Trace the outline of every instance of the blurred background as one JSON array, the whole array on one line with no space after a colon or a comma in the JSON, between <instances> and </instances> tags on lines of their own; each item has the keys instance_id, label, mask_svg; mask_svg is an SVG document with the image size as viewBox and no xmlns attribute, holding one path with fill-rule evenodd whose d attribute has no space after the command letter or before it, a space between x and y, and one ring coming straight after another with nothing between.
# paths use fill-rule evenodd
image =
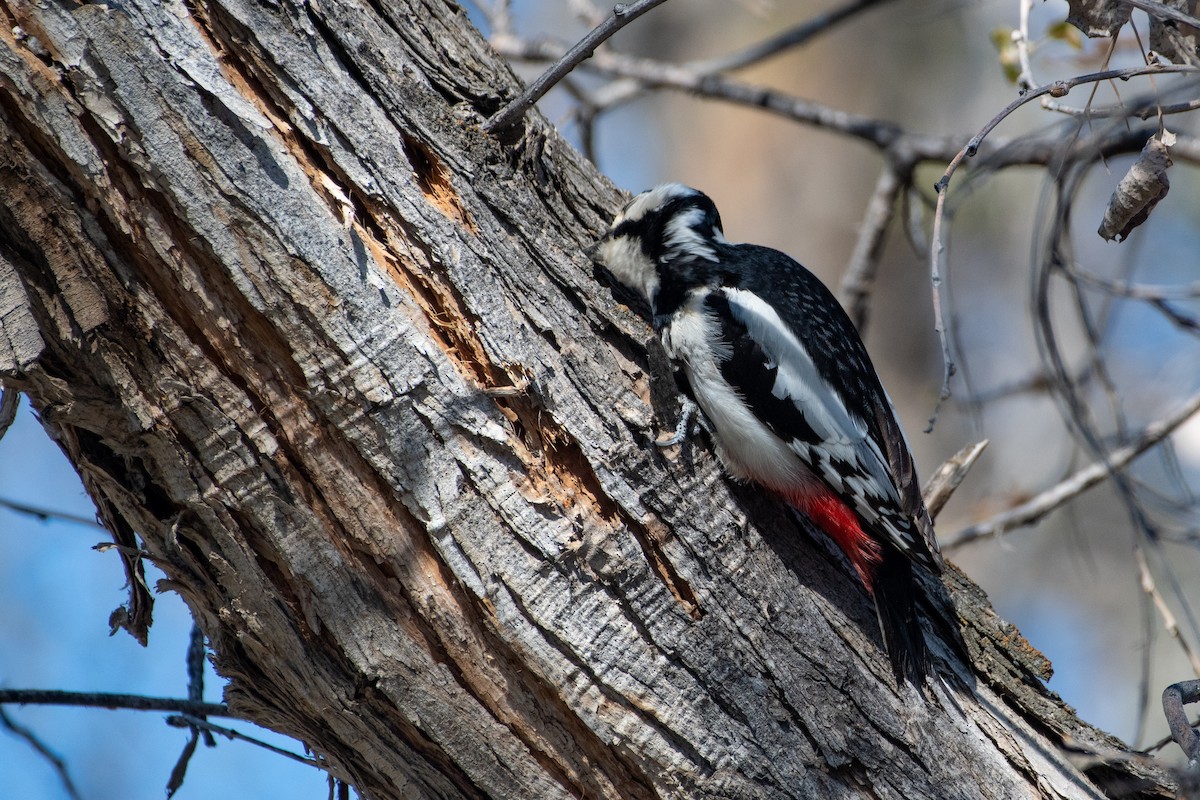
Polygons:
<instances>
[{"instance_id":1,"label":"blurred background","mask_svg":"<svg viewBox=\"0 0 1200 800\"><path fill-rule=\"evenodd\" d=\"M1126 242L1105 242L1096 234L1105 206L1134 154L1077 166L1068 219L1055 228L1054 185L1041 165L969 175L967 163L949 187L943 301L958 371L931 433L924 432L937 407L944 367L934 322L928 253L934 186L946 162L921 164L884 237L864 338L898 410L924 477L961 447L987 437L991 444L936 525L943 541L1045 491L1183 406L1200 388L1200 233L1192 114L1166 118L1183 143L1171 173L1171 192ZM949 548L946 555L986 589L996 608L1054 663L1050 685L1092 723L1140 748L1167 734L1157 699L1165 685L1196 676L1193 653L1200 643L1193 606L1200 598L1197 491L1200 486L1200 421L1191 421L1126 469L1121 492L1108 480L1027 527ZM667 179L699 187L715 199L730 239L774 246L796 257L838 290L885 161L872 144L755 109L664 89L652 91L582 69L542 101L541 110L619 186L633 193ZM1012 30L1020 27L1021 2L877 2L808 43L736 73L737 80L963 144L1014 99ZM0 686L187 696L184 661L191 621L178 597L159 595L147 650L124 633L108 637L108 613L126 599L118 557L90 549L108 536L90 525L0 508L4 552L0 582ZM9 717L34 731L65 760L82 798L158 798L188 733L163 725L163 714L8 706ZM738 51L840 4L775 0L673 0L616 34L608 49L657 62L698 62ZM215 749L199 748L179 797L319 797L328 791L323 773L243 743L221 741ZM95 511L70 467L26 407L0 444L0 498L91 519ZM609 9L582 1L515 0L510 4L463 6L505 53L562 52ZM1030 65L1035 84L1142 62L1143 52L1127 25L1117 41L1083 40L1063 28L1066 2L1029 3ZM12 797L68 797L53 768L24 741L0 729L0 759ZM1005 119L992 135L996 141L1033 134L1075 141L1113 124L1044 109L1036 100ZM1103 106L1175 85L1161 78L1083 85L1058 102L1075 108ZM1066 244L1077 281L1050 276L1042 318L1033 309L1049 243ZM1046 365L1046 331L1052 332L1078 391L1066 394ZM232 726L298 751L302 746L234 722ZM531 79L545 64L515 58L514 69ZM219 702L221 682L209 669L206 699ZM587 104L622 99L592 117ZM1176 636L1164 625L1164 611L1179 622ZM1133 17L1145 43L1145 17Z\"/></svg>"}]
</instances>

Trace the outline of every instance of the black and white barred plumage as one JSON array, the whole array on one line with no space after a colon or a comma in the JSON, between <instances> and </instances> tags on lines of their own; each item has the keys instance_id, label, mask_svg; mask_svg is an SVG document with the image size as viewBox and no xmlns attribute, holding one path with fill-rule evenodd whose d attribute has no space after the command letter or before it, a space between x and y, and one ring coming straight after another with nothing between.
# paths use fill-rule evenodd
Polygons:
<instances>
[{"instance_id":1,"label":"black and white barred plumage","mask_svg":"<svg viewBox=\"0 0 1200 800\"><path fill-rule=\"evenodd\" d=\"M940 573L942 564L909 450L891 405L854 326L828 289L798 262L771 248L726 241L715 205L704 193L678 184L665 184L637 196L625 207L590 254L620 282L642 295L649 303L667 353L681 369L689 392L712 425L718 456L732 476L764 486L807 515L842 548L872 595L896 675L918 681L929 671L929 655L916 616L912 563Z\"/></svg>"}]
</instances>

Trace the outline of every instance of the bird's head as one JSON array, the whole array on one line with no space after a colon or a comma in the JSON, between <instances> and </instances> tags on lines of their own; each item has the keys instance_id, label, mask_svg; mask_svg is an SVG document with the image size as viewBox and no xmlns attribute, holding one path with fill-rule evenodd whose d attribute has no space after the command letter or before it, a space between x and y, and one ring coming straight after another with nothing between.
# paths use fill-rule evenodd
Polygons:
<instances>
[{"instance_id":1,"label":"bird's head","mask_svg":"<svg viewBox=\"0 0 1200 800\"><path fill-rule=\"evenodd\" d=\"M667 183L643 192L632 199L616 217L603 237L586 251L593 261L607 269L619 282L641 294L653 308L666 271L684 269L696 262L715 262L717 258L715 245L725 243L719 214L712 200L700 191L677 183Z\"/></svg>"}]
</instances>

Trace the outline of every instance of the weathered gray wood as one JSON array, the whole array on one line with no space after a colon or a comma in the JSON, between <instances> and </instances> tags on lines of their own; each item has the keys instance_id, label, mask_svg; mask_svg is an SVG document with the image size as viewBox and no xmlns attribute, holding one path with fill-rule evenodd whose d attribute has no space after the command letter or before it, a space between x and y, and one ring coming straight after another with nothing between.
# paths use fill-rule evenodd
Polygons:
<instances>
[{"instance_id":1,"label":"weathered gray wood","mask_svg":"<svg viewBox=\"0 0 1200 800\"><path fill-rule=\"evenodd\" d=\"M657 448L648 329L598 281L580 251L619 202L613 189L533 115L521 142L489 139L479 125L517 90L514 79L452 5L430 2L129 2L106 5L8 3L0 53L0 375L30 396L120 537L134 533L196 613L231 684L228 699L248 717L305 741L370 797L1087 797L1134 775L1149 779L1141 797L1170 796L1164 777L1140 761L1072 765L1056 743L1116 753L1122 745L1085 726L1036 680L1045 665L963 576L949 576L981 674L972 691L896 689L865 596L834 556L773 503L728 483L701 444L668 458ZM930 604L931 631L956 623L944 605ZM136 599L123 620L136 634L147 616Z\"/></svg>"}]
</instances>

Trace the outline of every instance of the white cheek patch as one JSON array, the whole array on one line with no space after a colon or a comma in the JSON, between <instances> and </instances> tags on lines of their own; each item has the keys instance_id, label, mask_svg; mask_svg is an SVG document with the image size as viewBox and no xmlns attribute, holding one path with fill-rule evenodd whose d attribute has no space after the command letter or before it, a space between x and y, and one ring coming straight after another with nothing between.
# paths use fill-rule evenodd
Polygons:
<instances>
[{"instance_id":1,"label":"white cheek patch","mask_svg":"<svg viewBox=\"0 0 1200 800\"><path fill-rule=\"evenodd\" d=\"M603 240L596 249L597 259L620 283L640 293L653 305L659 286L659 281L655 265L642 251L639 243L632 237L624 236L619 238Z\"/></svg>"},{"instance_id":2,"label":"white cheek patch","mask_svg":"<svg viewBox=\"0 0 1200 800\"><path fill-rule=\"evenodd\" d=\"M642 251L640 240L634 234L603 239L596 248L594 258L609 270L620 283L642 294L653 307L660 287L660 280L656 264ZM705 238L693 228L704 220L704 212L696 207L681 213L666 221L662 244L669 255L676 257L683 254L715 260L712 241L725 241L715 229L712 238ZM663 210L672 200L699 196L697 190L675 183L667 183L640 194L613 220L609 230L609 237L626 223L637 223Z\"/></svg>"}]
</instances>

